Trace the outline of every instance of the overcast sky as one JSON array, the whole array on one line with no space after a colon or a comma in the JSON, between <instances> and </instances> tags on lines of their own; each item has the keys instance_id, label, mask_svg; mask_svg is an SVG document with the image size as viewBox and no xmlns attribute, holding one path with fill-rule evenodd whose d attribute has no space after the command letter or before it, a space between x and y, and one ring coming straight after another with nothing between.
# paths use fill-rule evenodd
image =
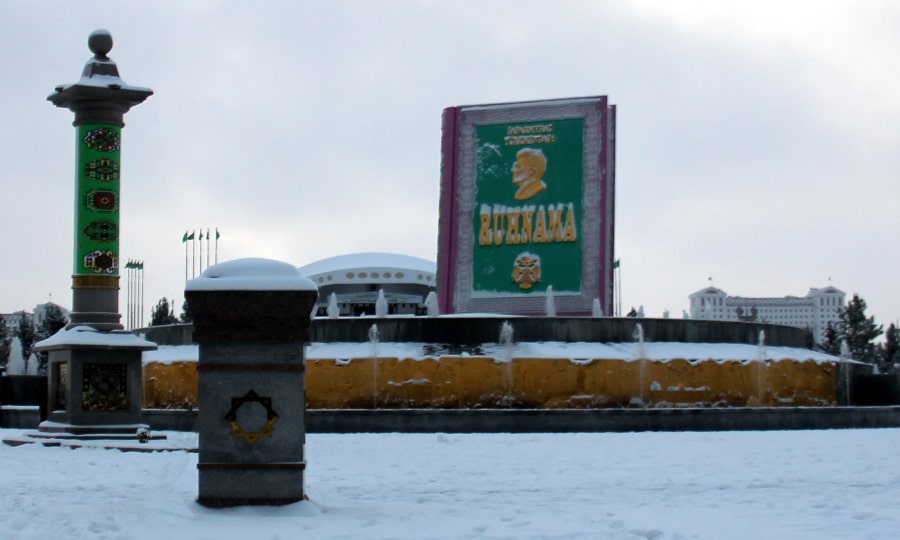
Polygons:
<instances>
[{"instance_id":1,"label":"overcast sky","mask_svg":"<svg viewBox=\"0 0 900 540\"><path fill-rule=\"evenodd\" d=\"M441 111L446 106L603 94L618 107L615 252L621 260L623 309L643 305L647 316L680 315L692 293L712 283L733 296L804 296L810 287L833 286L862 296L880 324L900 320L900 210L900 3L891 0L722 2L716 1L287 1L33 2L5 1L0 45L6 58L0 100L4 252L0 269L0 313L28 309L48 300L71 307L75 147L71 113L45 101L56 85L76 82L88 57L87 35L98 27L110 30L115 44L110 54L127 84L153 88L155 94L126 115L122 155L121 261L144 260L145 312L164 296L174 300L180 314L185 278L185 230L220 229L219 260L257 256L303 265L326 257L360 251L387 251L436 260L438 217ZM126 313L124 269L120 311Z\"/></svg>"}]
</instances>

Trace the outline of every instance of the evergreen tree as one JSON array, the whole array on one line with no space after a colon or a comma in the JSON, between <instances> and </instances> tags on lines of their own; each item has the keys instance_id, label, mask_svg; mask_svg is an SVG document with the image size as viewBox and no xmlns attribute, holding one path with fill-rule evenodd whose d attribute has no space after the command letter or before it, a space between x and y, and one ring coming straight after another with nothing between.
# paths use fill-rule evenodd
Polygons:
<instances>
[{"instance_id":1,"label":"evergreen tree","mask_svg":"<svg viewBox=\"0 0 900 540\"><path fill-rule=\"evenodd\" d=\"M68 324L68 319L58 305L52 303L48 303L43 306L44 310L42 319L40 324L36 331L36 342L51 337ZM38 363L37 370L38 374L46 374L47 370L48 352L35 352Z\"/></svg>"},{"instance_id":2,"label":"evergreen tree","mask_svg":"<svg viewBox=\"0 0 900 540\"><path fill-rule=\"evenodd\" d=\"M14 335L19 339L21 347L21 351L24 364L24 370L26 374L28 370L28 364L33 351L33 347L36 335L36 330L33 323L24 310L17 313L18 317L18 327Z\"/></svg>"},{"instance_id":3,"label":"evergreen tree","mask_svg":"<svg viewBox=\"0 0 900 540\"><path fill-rule=\"evenodd\" d=\"M866 302L855 294L845 307L841 309L839 320L835 325L830 324L826 330L823 343L820 347L823 351L833 354L839 354L841 343L846 340L850 353L850 357L856 360L878 365L882 359L879 348L873 341L883 333L882 326L875 324L874 317L866 317L865 311L867 307Z\"/></svg>"},{"instance_id":4,"label":"evergreen tree","mask_svg":"<svg viewBox=\"0 0 900 540\"><path fill-rule=\"evenodd\" d=\"M70 322L63 312L61 307L52 303L48 303L43 306L44 310L43 316L38 330L40 334L46 338L55 334Z\"/></svg>"},{"instance_id":5,"label":"evergreen tree","mask_svg":"<svg viewBox=\"0 0 900 540\"><path fill-rule=\"evenodd\" d=\"M0 316L0 372L4 372L8 364L11 351L11 346L12 336L4 317Z\"/></svg>"},{"instance_id":6,"label":"evergreen tree","mask_svg":"<svg viewBox=\"0 0 900 540\"><path fill-rule=\"evenodd\" d=\"M839 319L836 323L830 323L826 329L823 341L819 348L824 352L835 355L840 354L841 345L845 340L849 349L851 358L857 360L877 365L881 364L885 352L873 341L883 333L883 326L875 324L874 317L867 317L865 313L867 306L865 301L855 294L848 304L840 310Z\"/></svg>"},{"instance_id":7,"label":"evergreen tree","mask_svg":"<svg viewBox=\"0 0 900 540\"><path fill-rule=\"evenodd\" d=\"M193 317L188 304L186 298L182 307L182 313L179 320L183 323L193 323Z\"/></svg>"},{"instance_id":8,"label":"evergreen tree","mask_svg":"<svg viewBox=\"0 0 900 540\"><path fill-rule=\"evenodd\" d=\"M885 334L885 342L882 350L883 354L883 364L887 371L895 371L894 364L900 364L900 331L894 323L891 323L888 328Z\"/></svg>"},{"instance_id":9,"label":"evergreen tree","mask_svg":"<svg viewBox=\"0 0 900 540\"><path fill-rule=\"evenodd\" d=\"M151 318L150 326L157 326L173 324L178 322L178 319L176 318L167 298L163 297L154 309Z\"/></svg>"},{"instance_id":10,"label":"evergreen tree","mask_svg":"<svg viewBox=\"0 0 900 540\"><path fill-rule=\"evenodd\" d=\"M804 336L805 348L813 350L815 347L815 343L814 336L813 332L811 328L807 327L805 330L805 338Z\"/></svg>"},{"instance_id":11,"label":"evergreen tree","mask_svg":"<svg viewBox=\"0 0 900 540\"><path fill-rule=\"evenodd\" d=\"M841 321L845 329L844 338L847 342L853 358L864 362L877 364L880 360L874 340L883 333L883 326L874 324L874 316L866 317L865 311L867 307L865 301L855 294L841 314Z\"/></svg>"},{"instance_id":12,"label":"evergreen tree","mask_svg":"<svg viewBox=\"0 0 900 540\"><path fill-rule=\"evenodd\" d=\"M824 333L823 340L819 347L822 351L835 356L839 355L842 337L839 328L840 324L829 322Z\"/></svg>"}]
</instances>

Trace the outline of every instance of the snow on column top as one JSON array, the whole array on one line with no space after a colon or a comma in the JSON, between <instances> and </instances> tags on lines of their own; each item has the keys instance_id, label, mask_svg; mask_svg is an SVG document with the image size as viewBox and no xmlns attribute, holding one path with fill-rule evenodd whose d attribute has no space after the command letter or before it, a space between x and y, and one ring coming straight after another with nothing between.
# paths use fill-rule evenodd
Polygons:
<instances>
[{"instance_id":1,"label":"snow on column top","mask_svg":"<svg viewBox=\"0 0 900 540\"><path fill-rule=\"evenodd\" d=\"M157 348L157 344L145 340L128 331L101 331L89 326L77 326L72 328L64 328L48 338L34 344L34 350L45 351L68 347L78 347L153 350Z\"/></svg>"},{"instance_id":2,"label":"snow on column top","mask_svg":"<svg viewBox=\"0 0 900 540\"><path fill-rule=\"evenodd\" d=\"M316 291L317 288L313 281L301 275L295 266L287 263L263 258L244 258L225 262L209 267L198 277L187 282L185 291L221 291L230 290L257 291L275 290L279 291L294 290L305 290Z\"/></svg>"}]
</instances>

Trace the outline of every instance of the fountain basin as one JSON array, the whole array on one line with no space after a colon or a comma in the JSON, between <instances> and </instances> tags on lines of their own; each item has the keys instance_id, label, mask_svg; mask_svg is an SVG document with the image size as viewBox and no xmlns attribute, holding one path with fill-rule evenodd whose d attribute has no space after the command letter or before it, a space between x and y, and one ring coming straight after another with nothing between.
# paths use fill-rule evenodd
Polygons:
<instances>
[{"instance_id":1,"label":"fountain basin","mask_svg":"<svg viewBox=\"0 0 900 540\"><path fill-rule=\"evenodd\" d=\"M802 329L772 325L671 319L547 318L486 316L315 319L311 327L306 356L306 405L310 408L491 408L750 407L825 406L838 404L840 359L803 348L806 335ZM192 351L188 326L146 328L144 336L160 345L160 351L144 355L144 384L145 408L189 408L196 400L191 381L196 348ZM759 345L760 330L766 334L765 355ZM379 338L373 342L368 332L376 325ZM638 324L645 340L633 341ZM507 343L503 336L505 326L512 339Z\"/></svg>"}]
</instances>

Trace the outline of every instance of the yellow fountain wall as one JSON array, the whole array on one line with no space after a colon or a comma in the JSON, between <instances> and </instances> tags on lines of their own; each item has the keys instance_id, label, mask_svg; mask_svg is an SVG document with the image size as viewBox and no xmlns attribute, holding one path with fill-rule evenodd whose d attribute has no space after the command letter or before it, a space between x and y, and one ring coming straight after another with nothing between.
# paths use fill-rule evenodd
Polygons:
<instances>
[{"instance_id":1,"label":"yellow fountain wall","mask_svg":"<svg viewBox=\"0 0 900 540\"><path fill-rule=\"evenodd\" d=\"M449 357L437 359L362 358L345 361L334 359L306 359L306 402L308 408L473 408L484 407L592 408L639 406L672 407L701 406L824 406L836 404L836 364L786 359L774 362L740 361L690 361L679 359L664 361L629 361L618 359L598 359L576 362L569 359L515 358L508 362L498 362L489 357ZM195 360L169 363L149 363L144 365L144 406L148 408L193 408L197 406L198 377Z\"/></svg>"},{"instance_id":2,"label":"yellow fountain wall","mask_svg":"<svg viewBox=\"0 0 900 540\"><path fill-rule=\"evenodd\" d=\"M143 367L143 407L148 408L166 408L189 409L196 408L199 402L198 396L199 380L196 361L181 361L169 363L145 363Z\"/></svg>"}]
</instances>

